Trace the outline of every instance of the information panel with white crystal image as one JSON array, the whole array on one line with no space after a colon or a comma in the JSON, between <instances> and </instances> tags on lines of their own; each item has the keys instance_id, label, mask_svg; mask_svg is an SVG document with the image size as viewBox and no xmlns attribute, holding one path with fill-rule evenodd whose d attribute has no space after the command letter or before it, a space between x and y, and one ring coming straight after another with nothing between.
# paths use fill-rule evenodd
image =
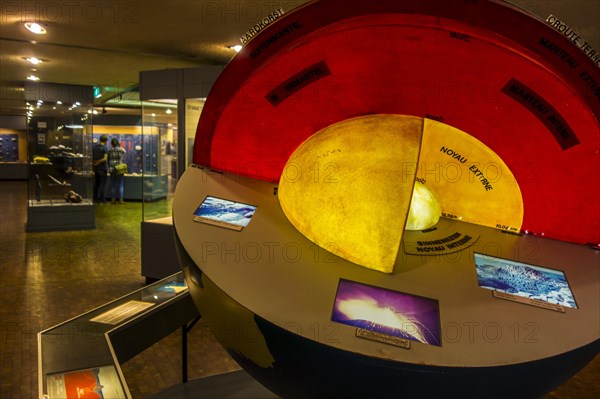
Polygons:
<instances>
[{"instance_id":1,"label":"information panel with white crystal image","mask_svg":"<svg viewBox=\"0 0 600 399\"><path fill-rule=\"evenodd\" d=\"M528 299L571 308L577 308L576 302L565 275L562 271L547 268L481 254L474 253L479 286L490 290Z\"/></svg>"},{"instance_id":2,"label":"information panel with white crystal image","mask_svg":"<svg viewBox=\"0 0 600 399\"><path fill-rule=\"evenodd\" d=\"M239 231L248 225L257 208L256 206L215 197L211 196L207 196L194 213L194 220L198 222L204 223L227 228Z\"/></svg>"}]
</instances>

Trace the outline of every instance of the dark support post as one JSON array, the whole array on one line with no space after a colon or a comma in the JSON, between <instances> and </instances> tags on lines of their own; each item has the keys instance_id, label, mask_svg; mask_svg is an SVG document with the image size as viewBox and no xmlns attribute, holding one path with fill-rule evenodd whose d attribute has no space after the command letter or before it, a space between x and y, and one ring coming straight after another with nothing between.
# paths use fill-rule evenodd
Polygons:
<instances>
[{"instance_id":1,"label":"dark support post","mask_svg":"<svg viewBox=\"0 0 600 399\"><path fill-rule=\"evenodd\" d=\"M187 384L188 380L188 370L187 351L188 353L187 346L187 335L188 333L200 319L202 316L198 315L188 324L184 324L182 327L182 382Z\"/></svg>"}]
</instances>

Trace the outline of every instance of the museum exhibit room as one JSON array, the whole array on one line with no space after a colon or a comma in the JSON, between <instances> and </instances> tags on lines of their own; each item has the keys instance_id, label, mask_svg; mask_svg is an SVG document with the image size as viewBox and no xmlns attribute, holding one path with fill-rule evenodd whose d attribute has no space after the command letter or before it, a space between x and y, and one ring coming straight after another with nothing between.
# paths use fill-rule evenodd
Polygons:
<instances>
[{"instance_id":1,"label":"museum exhibit room","mask_svg":"<svg viewBox=\"0 0 600 399\"><path fill-rule=\"evenodd\" d=\"M600 2L589 0L255 0L95 1L4 1L1 6L0 191L0 398L494 398L596 399L600 397Z\"/></svg>"}]
</instances>

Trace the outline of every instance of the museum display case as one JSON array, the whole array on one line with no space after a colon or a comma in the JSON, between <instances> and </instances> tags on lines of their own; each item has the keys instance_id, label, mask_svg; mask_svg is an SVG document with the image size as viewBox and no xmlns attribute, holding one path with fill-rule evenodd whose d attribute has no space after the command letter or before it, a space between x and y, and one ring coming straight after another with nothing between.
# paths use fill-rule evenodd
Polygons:
<instances>
[{"instance_id":1,"label":"museum display case","mask_svg":"<svg viewBox=\"0 0 600 399\"><path fill-rule=\"evenodd\" d=\"M26 121L26 117L0 115L0 179L27 179L27 144Z\"/></svg>"},{"instance_id":2,"label":"museum display case","mask_svg":"<svg viewBox=\"0 0 600 399\"><path fill-rule=\"evenodd\" d=\"M0 162L15 162L19 161L19 132L3 132L3 129L0 129Z\"/></svg>"},{"instance_id":3,"label":"museum display case","mask_svg":"<svg viewBox=\"0 0 600 399\"><path fill-rule=\"evenodd\" d=\"M93 175L91 154L92 146L93 114L91 106L93 100L92 87L88 86L25 82L25 97L28 109L27 134L28 189L27 218L26 231L82 230L95 228L95 218L92 195L93 185Z\"/></svg>"},{"instance_id":4,"label":"museum display case","mask_svg":"<svg viewBox=\"0 0 600 399\"><path fill-rule=\"evenodd\" d=\"M316 0L283 15L269 15L270 25L247 33L247 42L212 87L198 124L192 164L179 179L173 202L173 219L180 261L194 302L219 341L248 373L281 397L433 397L541 397L574 375L600 352L599 317L600 192L588 189L600 183L599 69L594 54L546 22L501 1L346 2L339 0Z\"/></svg>"},{"instance_id":5,"label":"museum display case","mask_svg":"<svg viewBox=\"0 0 600 399\"><path fill-rule=\"evenodd\" d=\"M141 227L142 245L142 274L149 282L180 270L173 239L172 210L172 203L174 191L181 175L191 161L193 152L197 121L202 111L206 97L214 81L223 69L222 65L193 68L140 72L140 98L142 102L143 143L156 151L144 149L143 180L143 194L145 199L142 206L143 218Z\"/></svg>"},{"instance_id":6,"label":"museum display case","mask_svg":"<svg viewBox=\"0 0 600 399\"><path fill-rule=\"evenodd\" d=\"M38 116L31 118L28 127L28 145L29 161L28 184L28 222L27 227L29 231L44 230L83 229L96 227L93 212L93 177L91 153L92 143L92 119L85 110L80 112L73 112L68 116Z\"/></svg>"},{"instance_id":7,"label":"museum display case","mask_svg":"<svg viewBox=\"0 0 600 399\"><path fill-rule=\"evenodd\" d=\"M155 100L142 102L142 133L139 138L140 142L139 146L134 148L141 148L140 158L135 164L142 178L142 192L144 220L164 216L165 209L173 190L177 177L176 165L177 161L177 100ZM152 204L147 204L158 200L167 200Z\"/></svg>"},{"instance_id":8,"label":"museum display case","mask_svg":"<svg viewBox=\"0 0 600 399\"><path fill-rule=\"evenodd\" d=\"M198 314L191 301L183 277L180 273L168 277L69 320L38 333L38 373L40 398L55 399L69 397L89 397L93 394L106 398L132 398L121 370L120 365L153 344L194 319Z\"/></svg>"}]
</instances>

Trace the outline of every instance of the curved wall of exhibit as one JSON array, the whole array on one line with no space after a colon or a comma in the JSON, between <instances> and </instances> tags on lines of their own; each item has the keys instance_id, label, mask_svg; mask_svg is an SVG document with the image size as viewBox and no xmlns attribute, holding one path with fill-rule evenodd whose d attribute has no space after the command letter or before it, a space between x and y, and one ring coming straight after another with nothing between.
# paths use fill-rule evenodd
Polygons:
<instances>
[{"instance_id":1,"label":"curved wall of exhibit","mask_svg":"<svg viewBox=\"0 0 600 399\"><path fill-rule=\"evenodd\" d=\"M600 352L600 287L596 270L600 260L600 192L588 188L600 186L600 86L600 69L569 40L536 18L500 1L356 1L324 0L311 2L273 21L255 36L227 66L211 90L198 125L193 164L179 180L173 203L173 218L180 261L194 302L219 341L250 374L278 395L293 397L378 395L389 396L514 397L541 396L571 376Z\"/></svg>"}]
</instances>

